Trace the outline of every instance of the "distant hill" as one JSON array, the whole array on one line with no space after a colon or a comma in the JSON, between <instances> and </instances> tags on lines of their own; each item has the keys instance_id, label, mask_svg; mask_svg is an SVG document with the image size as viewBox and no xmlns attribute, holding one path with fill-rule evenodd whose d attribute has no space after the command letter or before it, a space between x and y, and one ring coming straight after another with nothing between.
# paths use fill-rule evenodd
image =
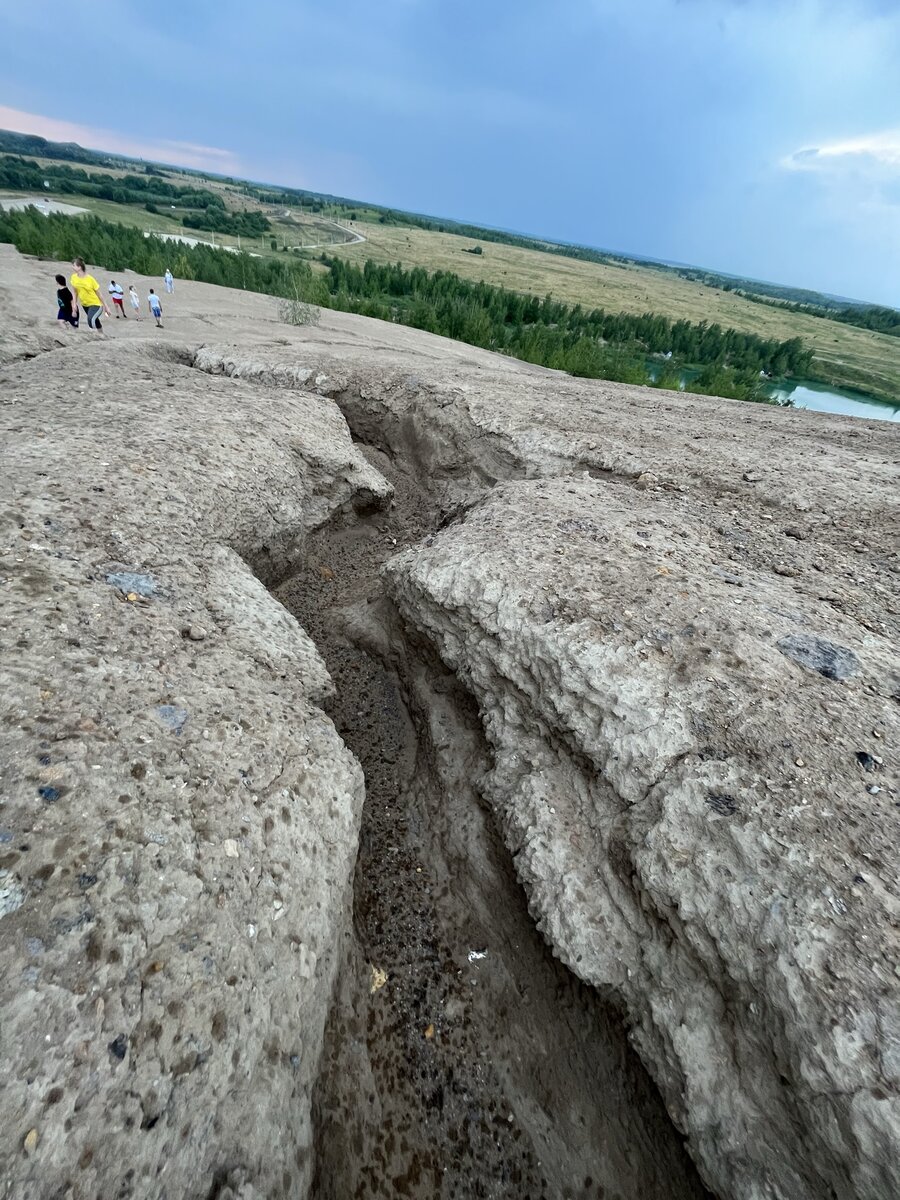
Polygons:
<instances>
[{"instance_id":1,"label":"distant hill","mask_svg":"<svg viewBox=\"0 0 900 1200\"><path fill-rule=\"evenodd\" d=\"M116 162L127 166L139 160L127 156L104 153L86 149L73 142L61 143L50 141L39 136L0 129L0 152L10 154L31 156L96 165L109 165Z\"/></svg>"}]
</instances>

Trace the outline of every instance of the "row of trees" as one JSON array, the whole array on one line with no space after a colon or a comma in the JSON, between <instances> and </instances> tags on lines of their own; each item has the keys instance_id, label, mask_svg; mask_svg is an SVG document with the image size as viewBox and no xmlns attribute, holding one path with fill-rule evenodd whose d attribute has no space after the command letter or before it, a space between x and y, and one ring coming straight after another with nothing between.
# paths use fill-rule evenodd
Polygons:
<instances>
[{"instance_id":1,"label":"row of trees","mask_svg":"<svg viewBox=\"0 0 900 1200\"><path fill-rule=\"evenodd\" d=\"M786 340L771 339L705 322L673 321L660 314L609 313L602 309L587 310L556 301L549 295L542 299L484 283L465 280L452 273L368 262L363 265L323 255L322 261L329 267L331 294L350 303L384 297L403 302L410 324L478 344L517 353L514 347L529 326L540 326L546 344L571 346L579 341L630 347L635 353L668 355L684 364L711 365L778 376L803 374L810 366L811 354L798 337ZM461 322L469 333L460 333ZM518 355L531 359L532 353Z\"/></svg>"},{"instance_id":2,"label":"row of trees","mask_svg":"<svg viewBox=\"0 0 900 1200\"><path fill-rule=\"evenodd\" d=\"M683 278L738 295L747 300L788 311L836 321L900 337L900 310L884 306L865 304L847 304L835 298L805 289L724 276L697 268L675 268L675 273Z\"/></svg>"},{"instance_id":3,"label":"row of trees","mask_svg":"<svg viewBox=\"0 0 900 1200\"><path fill-rule=\"evenodd\" d=\"M835 308L809 304L782 301L748 292L740 292L746 299L776 307L792 313L803 313L816 317L827 319L894 336L900 337L900 310L883 306L869 305L849 305Z\"/></svg>"},{"instance_id":4,"label":"row of trees","mask_svg":"<svg viewBox=\"0 0 900 1200\"><path fill-rule=\"evenodd\" d=\"M700 323L674 322L657 315L608 314L598 309L586 313L582 308L465 280L453 274L366 263L363 267L324 256L316 266L286 256L258 257L202 246L177 248L176 272L181 276L395 321L582 376L661 386L678 386L679 374L674 355L660 375L648 369L648 356L678 344L690 349L683 361L706 365L707 371L690 390L762 400L758 364L780 364L788 371L805 369L807 352L795 341L778 343ZM173 256L173 245L135 229L91 217L45 216L32 209L21 212L0 212L0 241L13 242L23 253L66 261L78 255L124 275L130 270L145 275L161 274Z\"/></svg>"},{"instance_id":5,"label":"row of trees","mask_svg":"<svg viewBox=\"0 0 900 1200\"><path fill-rule=\"evenodd\" d=\"M250 237L259 237L271 228L269 220L263 213L256 211L246 211L231 213L219 208L207 208L204 212L184 215L181 223L187 228L220 232Z\"/></svg>"}]
</instances>

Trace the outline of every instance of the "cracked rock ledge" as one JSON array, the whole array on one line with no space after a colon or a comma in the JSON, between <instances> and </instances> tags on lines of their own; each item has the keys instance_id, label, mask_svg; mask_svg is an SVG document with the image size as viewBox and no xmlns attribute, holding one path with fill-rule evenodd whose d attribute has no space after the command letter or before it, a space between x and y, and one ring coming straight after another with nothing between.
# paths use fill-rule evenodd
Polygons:
<instances>
[{"instance_id":1,"label":"cracked rock ledge","mask_svg":"<svg viewBox=\"0 0 900 1200\"><path fill-rule=\"evenodd\" d=\"M766 410L570 379L430 337L336 314L324 328L278 335L261 323L227 344L162 346L146 337L8 355L2 378L0 949L0 1197L301 1197L317 1190L314 1098L339 975L346 967L364 773L327 714L335 690L316 643L271 593L307 566L308 550L396 505L391 468L417 488L424 518L407 544L387 544L373 594L348 597L343 626L397 677L413 711L416 671L446 676L445 699L419 700L419 726L451 694L478 755L466 781L499 833L537 929L562 966L621 1018L708 1190L730 1200L889 1200L900 1193L900 995L896 853L899 831L896 432L889 425ZM431 765L447 796L459 793L461 757L431 729ZM672 1196L705 1194L683 1167ZM476 1191L439 1194L513 1195L497 1180ZM410 1175L392 1194L427 1195ZM584 1184L549 1195L602 1195ZM642 1195L636 1182L607 1195Z\"/></svg>"}]
</instances>

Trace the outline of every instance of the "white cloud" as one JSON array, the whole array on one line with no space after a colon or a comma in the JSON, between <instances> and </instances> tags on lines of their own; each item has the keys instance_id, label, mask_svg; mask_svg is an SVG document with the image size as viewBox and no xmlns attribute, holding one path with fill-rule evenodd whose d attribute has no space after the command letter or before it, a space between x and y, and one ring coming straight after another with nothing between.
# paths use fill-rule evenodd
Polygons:
<instances>
[{"instance_id":1,"label":"white cloud","mask_svg":"<svg viewBox=\"0 0 900 1200\"><path fill-rule=\"evenodd\" d=\"M792 170L840 170L845 168L864 169L893 172L900 171L900 129L895 129L801 148L795 151L782 161L782 165Z\"/></svg>"},{"instance_id":2,"label":"white cloud","mask_svg":"<svg viewBox=\"0 0 900 1200\"><path fill-rule=\"evenodd\" d=\"M230 150L163 138L147 141L114 131L23 111L0 105L0 128L40 136L53 141L76 142L84 147L198 169L227 174L240 173L241 165L237 155Z\"/></svg>"}]
</instances>

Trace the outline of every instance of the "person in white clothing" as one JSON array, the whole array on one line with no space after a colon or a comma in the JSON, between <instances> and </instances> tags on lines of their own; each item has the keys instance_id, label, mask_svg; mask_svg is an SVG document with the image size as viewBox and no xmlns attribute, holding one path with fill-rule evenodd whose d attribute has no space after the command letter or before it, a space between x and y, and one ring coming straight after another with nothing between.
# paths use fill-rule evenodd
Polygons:
<instances>
[{"instance_id":1,"label":"person in white clothing","mask_svg":"<svg viewBox=\"0 0 900 1200\"><path fill-rule=\"evenodd\" d=\"M164 281L167 293L172 294L174 291L174 278L170 269L167 267L164 277Z\"/></svg>"},{"instance_id":2,"label":"person in white clothing","mask_svg":"<svg viewBox=\"0 0 900 1200\"><path fill-rule=\"evenodd\" d=\"M137 320L141 320L140 313L140 299L134 285L129 285L128 295L133 311L134 315Z\"/></svg>"},{"instance_id":3,"label":"person in white clothing","mask_svg":"<svg viewBox=\"0 0 900 1200\"><path fill-rule=\"evenodd\" d=\"M149 290L148 303L151 314L155 319L157 328L163 328L161 321L162 315L161 303L159 297L152 288Z\"/></svg>"},{"instance_id":4,"label":"person in white clothing","mask_svg":"<svg viewBox=\"0 0 900 1200\"><path fill-rule=\"evenodd\" d=\"M124 309L124 292L122 287L113 280L109 283L108 291L112 300L117 320L120 316L127 319Z\"/></svg>"}]
</instances>

